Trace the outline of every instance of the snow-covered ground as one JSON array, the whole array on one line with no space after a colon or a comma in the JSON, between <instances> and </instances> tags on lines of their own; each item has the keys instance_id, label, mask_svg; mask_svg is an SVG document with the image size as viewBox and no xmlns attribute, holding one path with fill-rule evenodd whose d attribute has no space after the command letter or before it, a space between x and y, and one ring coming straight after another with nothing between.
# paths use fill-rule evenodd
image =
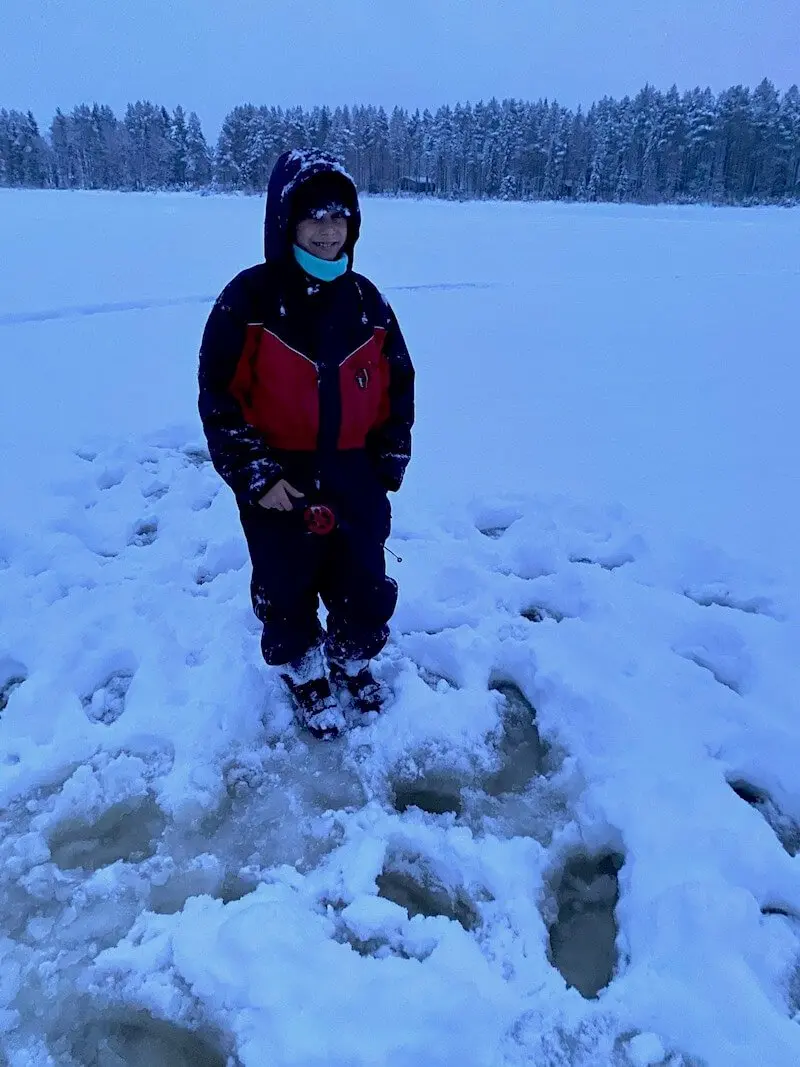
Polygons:
<instances>
[{"instance_id":1,"label":"snow-covered ground","mask_svg":"<svg viewBox=\"0 0 800 1067\"><path fill-rule=\"evenodd\" d=\"M210 300L235 271L259 258L261 205L258 199L0 192L0 451L0 1041L8 1066L195 1067L644 1067L795 1067L800 1060L800 580L794 558L800 518L796 489L800 212L540 205L463 205L367 200L358 263L391 296L419 369L417 452L395 510L392 569L402 589L393 638L377 667L396 695L385 715L328 746L301 737L258 654L258 627L249 609L247 558L230 495L209 466L195 411L196 348Z\"/></svg>"}]
</instances>

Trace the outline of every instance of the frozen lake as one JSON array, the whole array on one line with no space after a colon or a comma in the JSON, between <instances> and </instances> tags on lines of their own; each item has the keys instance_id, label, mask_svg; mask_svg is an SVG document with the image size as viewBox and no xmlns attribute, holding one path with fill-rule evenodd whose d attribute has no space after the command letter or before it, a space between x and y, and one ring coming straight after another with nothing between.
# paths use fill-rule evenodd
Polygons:
<instances>
[{"instance_id":1,"label":"frozen lake","mask_svg":"<svg viewBox=\"0 0 800 1067\"><path fill-rule=\"evenodd\" d=\"M703 1067L795 1067L800 1060L800 792L797 433L800 211L367 201L356 262L391 298L418 369L418 418L408 479L393 503L400 599L390 643L375 668L393 695L384 714L325 746L302 735L259 653L259 628L250 609L248 560L231 495L210 467L196 413L196 351L210 303L233 274L260 258L262 202L255 198L0 191L0 454L0 1065L11 1067Z\"/></svg>"},{"instance_id":2,"label":"frozen lake","mask_svg":"<svg viewBox=\"0 0 800 1067\"><path fill-rule=\"evenodd\" d=\"M800 333L800 212L778 209L649 208L555 204L457 204L367 199L356 265L388 291L418 366L420 418L408 492L454 499L499 488L562 493L586 500L621 503L639 518L793 568L799 516L793 486L798 441L796 344ZM140 430L194 419L196 352L208 302L234 273L260 258L262 202L255 198L2 191L0 195L0 231L6 268L0 277L4 363L11 361L15 386L0 399L0 442L46 468L48 440L72 441L89 432ZM14 323L15 317L61 315L39 324ZM143 309L83 316L106 305Z\"/></svg>"}]
</instances>

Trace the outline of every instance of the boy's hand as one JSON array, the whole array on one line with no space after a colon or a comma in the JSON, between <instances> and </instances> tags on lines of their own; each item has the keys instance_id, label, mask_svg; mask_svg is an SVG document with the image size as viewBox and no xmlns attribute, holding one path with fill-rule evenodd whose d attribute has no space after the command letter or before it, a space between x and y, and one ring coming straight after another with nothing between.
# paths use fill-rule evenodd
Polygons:
<instances>
[{"instance_id":1,"label":"boy's hand","mask_svg":"<svg viewBox=\"0 0 800 1067\"><path fill-rule=\"evenodd\" d=\"M286 511L291 511L293 506L292 498L302 498L305 494L295 488L283 478L264 496L258 502L262 508Z\"/></svg>"}]
</instances>

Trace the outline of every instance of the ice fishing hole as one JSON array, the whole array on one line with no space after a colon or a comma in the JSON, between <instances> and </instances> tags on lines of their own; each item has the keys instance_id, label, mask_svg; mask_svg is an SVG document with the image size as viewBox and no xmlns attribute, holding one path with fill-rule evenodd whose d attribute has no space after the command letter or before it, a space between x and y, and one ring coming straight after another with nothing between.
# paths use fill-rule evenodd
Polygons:
<instances>
[{"instance_id":1,"label":"ice fishing hole","mask_svg":"<svg viewBox=\"0 0 800 1067\"><path fill-rule=\"evenodd\" d=\"M140 862L153 856L166 824L166 818L151 795L134 801L123 801L112 806L93 824L70 821L57 828L49 841L52 859L62 870L81 869L93 871L122 860L129 862Z\"/></svg>"},{"instance_id":2,"label":"ice fishing hole","mask_svg":"<svg viewBox=\"0 0 800 1067\"><path fill-rule=\"evenodd\" d=\"M768 793L742 779L728 780L729 785L737 796L759 812L771 829L786 852L793 857L800 854L800 826L782 811Z\"/></svg>"},{"instance_id":3,"label":"ice fishing hole","mask_svg":"<svg viewBox=\"0 0 800 1067\"><path fill-rule=\"evenodd\" d=\"M618 932L615 911L619 895L618 874L625 859L617 853L608 853L601 856L576 855L566 863L555 891L558 915L550 930L550 958L569 986L574 987L587 999L595 998L611 981L617 963L616 940Z\"/></svg>"},{"instance_id":4,"label":"ice fishing hole","mask_svg":"<svg viewBox=\"0 0 800 1067\"><path fill-rule=\"evenodd\" d=\"M503 731L499 746L502 764L500 769L485 782L485 789L492 797L511 792L522 792L533 778L545 772L548 751L540 736L536 723L536 710L518 686L513 682L497 680L490 683L490 689L503 696Z\"/></svg>"},{"instance_id":5,"label":"ice fishing hole","mask_svg":"<svg viewBox=\"0 0 800 1067\"><path fill-rule=\"evenodd\" d=\"M226 1067L232 1061L220 1049L216 1042L201 1034L152 1017L144 1013L133 1012L126 1016L92 1021L83 1027L71 1044L72 1056L84 1067Z\"/></svg>"},{"instance_id":6,"label":"ice fishing hole","mask_svg":"<svg viewBox=\"0 0 800 1067\"><path fill-rule=\"evenodd\" d=\"M395 866L387 865L376 880L379 896L391 901L406 910L410 918L419 915L428 917L443 916L458 923L467 931L475 929L479 923L479 915L462 890L451 890L435 879L431 873L422 867L403 864Z\"/></svg>"}]
</instances>

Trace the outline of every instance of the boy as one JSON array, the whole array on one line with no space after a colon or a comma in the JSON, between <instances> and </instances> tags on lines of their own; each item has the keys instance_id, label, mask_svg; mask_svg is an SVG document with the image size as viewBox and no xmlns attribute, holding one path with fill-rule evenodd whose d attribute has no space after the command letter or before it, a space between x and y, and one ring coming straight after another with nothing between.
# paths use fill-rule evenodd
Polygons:
<instances>
[{"instance_id":1,"label":"boy","mask_svg":"<svg viewBox=\"0 0 800 1067\"><path fill-rule=\"evenodd\" d=\"M266 663L279 667L300 723L319 739L333 739L344 729L343 702L362 712L380 711L382 694L368 663L385 645L398 587L385 573L384 544L390 533L391 510L386 492L399 490L409 458L414 410L414 370L395 316L372 282L352 270L361 219L355 182L330 154L295 150L279 157L268 184L265 226L265 262L240 273L224 290L208 318L199 357L199 410L214 466L235 494L252 562L251 603L263 627L261 646ZM317 615L320 595L329 613L325 633Z\"/></svg>"}]
</instances>

